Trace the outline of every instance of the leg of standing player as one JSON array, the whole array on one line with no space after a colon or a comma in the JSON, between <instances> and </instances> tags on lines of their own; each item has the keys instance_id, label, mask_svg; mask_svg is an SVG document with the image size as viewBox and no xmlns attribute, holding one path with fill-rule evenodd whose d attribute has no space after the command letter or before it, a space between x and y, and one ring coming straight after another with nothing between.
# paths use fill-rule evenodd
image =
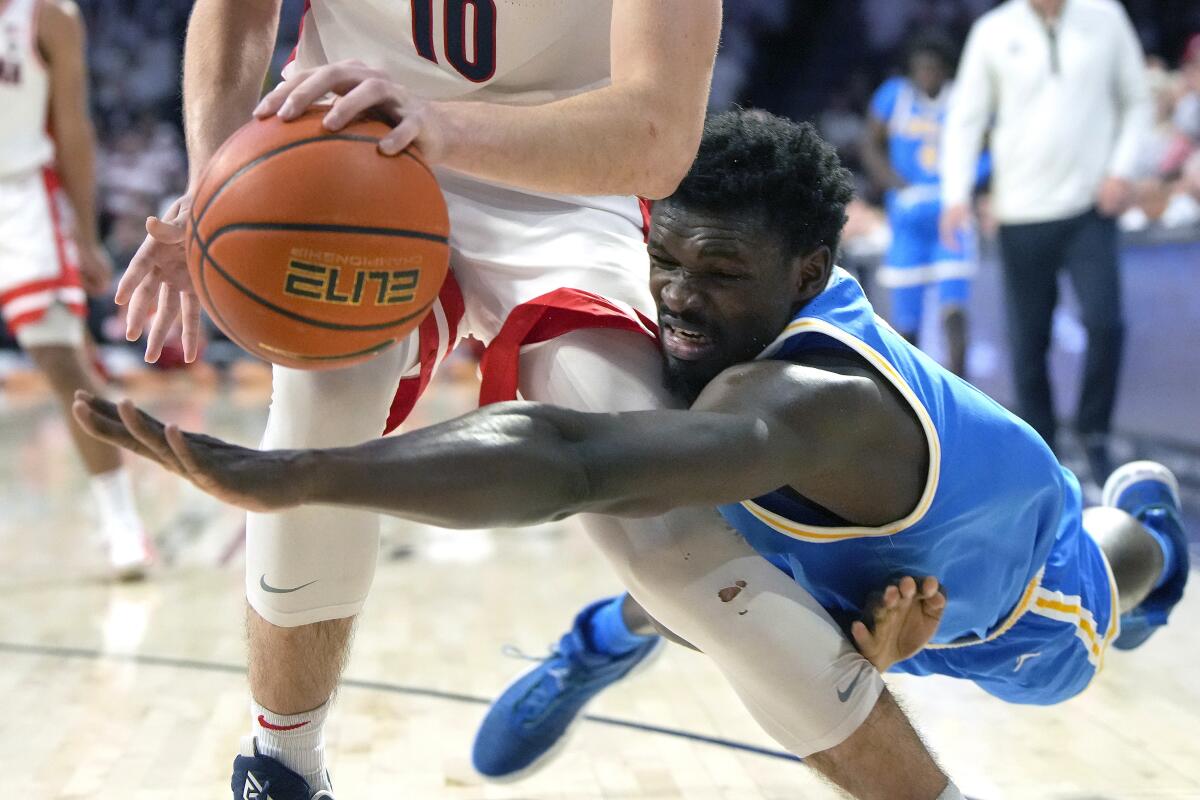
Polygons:
<instances>
[{"instance_id":1,"label":"leg of standing player","mask_svg":"<svg viewBox=\"0 0 1200 800\"><path fill-rule=\"evenodd\" d=\"M83 433L69 411L76 390L82 389L97 394L101 393L94 371L88 363L84 349L85 328L81 319L59 302L49 307L40 320L20 326L15 334L19 344L49 381L57 401L65 416L74 444L89 475L93 494L100 513L100 522L112 565L119 577L133 577L141 575L150 559L150 551L134 501L130 478L117 449Z\"/></svg>"},{"instance_id":2,"label":"leg of standing player","mask_svg":"<svg viewBox=\"0 0 1200 800\"><path fill-rule=\"evenodd\" d=\"M590 535L635 597L656 619L713 658L761 726L790 751L806 756L820 753L811 763L859 797L936 797L947 781L913 736L909 742L883 744L880 737L899 713L877 676L808 594L786 575L757 554L710 509L683 509L654 519L620 519L590 515L583 518ZM527 350L521 361L521 390L525 398L586 410L622 411L674 405L662 386L659 354L644 337L609 331L579 331ZM806 692L804 702L787 702L798 697L795 687L821 685L831 670L815 676L806 664L840 664L837 675L848 675L846 664L861 661L868 676L840 698L833 684L824 692ZM745 587L729 599L728 587ZM827 624L814 626L814 616Z\"/></svg>"},{"instance_id":3,"label":"leg of standing player","mask_svg":"<svg viewBox=\"0 0 1200 800\"><path fill-rule=\"evenodd\" d=\"M247 621L252 718L257 752L275 759L304 778L313 791L330 787L325 767L323 724L344 665L354 622L374 577L380 521L374 513L308 506L281 514L249 514L247 519L246 586L250 607ZM342 370L311 372L274 367L272 402L261 447L341 446L380 436L399 379L415 361L415 337L368 362ZM328 536L332 529L339 531L335 540Z\"/></svg>"}]
</instances>

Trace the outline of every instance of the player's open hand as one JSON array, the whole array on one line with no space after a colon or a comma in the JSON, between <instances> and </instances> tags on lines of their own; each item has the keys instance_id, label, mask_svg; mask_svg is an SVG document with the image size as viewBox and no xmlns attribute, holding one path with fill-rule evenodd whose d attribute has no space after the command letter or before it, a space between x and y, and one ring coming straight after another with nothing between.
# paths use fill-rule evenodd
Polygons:
<instances>
[{"instance_id":1,"label":"player's open hand","mask_svg":"<svg viewBox=\"0 0 1200 800\"><path fill-rule=\"evenodd\" d=\"M72 410L76 420L92 436L140 455L185 478L204 491L226 502L255 512L276 511L302 503L305 471L296 461L303 451L261 451L234 445L206 435L181 432L177 426L164 424L138 408L128 399L116 404L81 390L76 392Z\"/></svg>"},{"instance_id":2,"label":"player's open hand","mask_svg":"<svg viewBox=\"0 0 1200 800\"><path fill-rule=\"evenodd\" d=\"M919 586L913 578L906 576L896 584L888 586L883 592L874 594L864 610L864 616L871 624L861 620L851 624L851 633L858 649L880 672L884 672L896 663L912 656L924 648L936 632L946 605L945 595L941 593L937 579L933 577L924 577Z\"/></svg>"},{"instance_id":3,"label":"player's open hand","mask_svg":"<svg viewBox=\"0 0 1200 800\"><path fill-rule=\"evenodd\" d=\"M285 120L293 120L331 93L337 96L323 120L326 130L337 131L368 112L383 118L395 127L379 142L379 150L386 155L397 155L411 145L416 147L428 163L437 163L443 159L445 138L435 104L418 97L402 86L390 80L383 72L356 61L344 61L311 69L298 71L277 86L263 98L253 114L260 119L275 115Z\"/></svg>"},{"instance_id":4,"label":"player's open hand","mask_svg":"<svg viewBox=\"0 0 1200 800\"><path fill-rule=\"evenodd\" d=\"M145 357L146 362L156 362L174 322L182 316L182 341L185 361L191 364L196 358L200 341L200 307L187 266L184 243L186 219L192 204L192 196L188 194L175 201L163 218L149 217L146 223L147 236L118 284L115 301L119 305L127 305L126 336L129 341L138 340L150 321Z\"/></svg>"}]
</instances>

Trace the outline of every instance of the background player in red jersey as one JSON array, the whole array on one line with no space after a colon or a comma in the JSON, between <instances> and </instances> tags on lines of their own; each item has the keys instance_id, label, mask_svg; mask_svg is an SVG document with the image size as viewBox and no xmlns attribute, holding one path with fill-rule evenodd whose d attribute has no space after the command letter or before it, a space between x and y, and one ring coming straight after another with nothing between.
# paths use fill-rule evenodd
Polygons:
<instances>
[{"instance_id":1,"label":"background player in red jersey","mask_svg":"<svg viewBox=\"0 0 1200 800\"><path fill-rule=\"evenodd\" d=\"M0 315L23 349L46 376L65 412L76 389L97 390L96 377L85 353L86 293L101 295L108 291L113 267L99 240L95 208L94 135L88 112L84 27L77 7L69 0L13 0L0 8L0 37L7 41L0 57L0 218ZM141 576L152 557L134 502L131 483L118 450L85 435L66 413L72 437L89 476L110 561L119 578Z\"/></svg>"}]
</instances>

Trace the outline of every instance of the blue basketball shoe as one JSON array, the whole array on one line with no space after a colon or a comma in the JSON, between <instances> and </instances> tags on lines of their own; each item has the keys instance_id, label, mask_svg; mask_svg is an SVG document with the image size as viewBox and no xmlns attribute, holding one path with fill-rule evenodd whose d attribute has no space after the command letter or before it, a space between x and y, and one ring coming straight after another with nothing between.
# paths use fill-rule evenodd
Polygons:
<instances>
[{"instance_id":1,"label":"blue basketball shoe","mask_svg":"<svg viewBox=\"0 0 1200 800\"><path fill-rule=\"evenodd\" d=\"M1165 465L1150 461L1135 461L1121 466L1106 480L1103 491L1103 504L1124 510L1167 540L1173 548L1175 560L1171 574L1135 608L1121 616L1121 633L1112 645L1120 650L1131 650L1141 645L1158 629L1166 625L1171 610L1181 599L1189 574L1189 556L1187 535L1183 527L1178 481Z\"/></svg>"},{"instance_id":2,"label":"blue basketball shoe","mask_svg":"<svg viewBox=\"0 0 1200 800\"><path fill-rule=\"evenodd\" d=\"M482 775L495 781L513 781L529 774L548 763L563 747L568 731L590 701L605 688L627 676L659 650L662 638L654 637L625 655L615 657L593 651L584 632L593 613L612 599L605 599L589 605L576 617L572 629L562 637L556 649L537 666L512 683L491 706L476 735L472 755L473 767Z\"/></svg>"},{"instance_id":3,"label":"blue basketball shoe","mask_svg":"<svg viewBox=\"0 0 1200 800\"><path fill-rule=\"evenodd\" d=\"M231 783L234 800L333 800L333 794L325 789L314 793L302 776L291 770L275 759L259 754L252 737L245 737L242 742L241 753L235 758Z\"/></svg>"}]
</instances>

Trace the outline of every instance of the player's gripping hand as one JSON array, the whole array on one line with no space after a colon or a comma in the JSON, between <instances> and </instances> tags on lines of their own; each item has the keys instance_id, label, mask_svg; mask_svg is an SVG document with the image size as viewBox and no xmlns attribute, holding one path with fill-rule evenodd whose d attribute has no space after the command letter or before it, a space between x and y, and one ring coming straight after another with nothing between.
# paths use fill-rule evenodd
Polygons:
<instances>
[{"instance_id":1,"label":"player's gripping hand","mask_svg":"<svg viewBox=\"0 0 1200 800\"><path fill-rule=\"evenodd\" d=\"M200 307L187 266L184 244L186 219L193 203L190 192L176 201L161 218L151 216L146 223L147 236L118 284L115 300L118 305L127 305L126 336L129 341L138 340L150 322L145 355L145 360L152 363L157 361L174 322L182 316L182 339L185 362L191 363L196 359L200 338Z\"/></svg>"},{"instance_id":2,"label":"player's gripping hand","mask_svg":"<svg viewBox=\"0 0 1200 800\"><path fill-rule=\"evenodd\" d=\"M864 617L871 622L855 621L851 626L851 633L858 649L880 672L884 672L896 663L912 656L924 648L936 632L946 605L946 597L939 589L939 583L935 577L924 577L919 586L912 577L904 577L896 584L888 586L884 591L873 595L864 611Z\"/></svg>"},{"instance_id":3,"label":"player's gripping hand","mask_svg":"<svg viewBox=\"0 0 1200 800\"><path fill-rule=\"evenodd\" d=\"M336 131L368 112L381 117L395 127L379 142L379 150L386 155L396 155L411 145L416 147L428 163L438 163L444 156L446 140L443 121L435 104L417 97L404 87L390 80L383 72L356 61L344 61L312 69L298 71L265 96L253 113L260 119L275 115L286 121L295 119L331 93L337 96L323 120L326 129Z\"/></svg>"},{"instance_id":4,"label":"player's gripping hand","mask_svg":"<svg viewBox=\"0 0 1200 800\"><path fill-rule=\"evenodd\" d=\"M312 472L303 468L302 458L305 451L291 450L261 451L234 445L206 435L182 432L175 425L165 425L127 400L114 404L81 390L76 392L72 410L76 420L92 436L135 453L190 481L200 489L228 503L256 512L275 511L301 504L305 495L304 478Z\"/></svg>"}]
</instances>

